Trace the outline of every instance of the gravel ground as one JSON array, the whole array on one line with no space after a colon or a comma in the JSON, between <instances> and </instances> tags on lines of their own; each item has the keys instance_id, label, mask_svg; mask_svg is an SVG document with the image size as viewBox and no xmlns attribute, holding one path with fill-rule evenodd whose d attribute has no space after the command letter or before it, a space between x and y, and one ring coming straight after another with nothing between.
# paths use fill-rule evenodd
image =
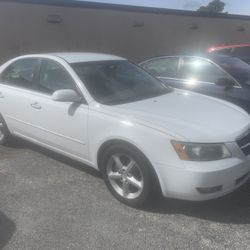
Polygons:
<instances>
[{"instance_id":1,"label":"gravel ground","mask_svg":"<svg viewBox=\"0 0 250 250\"><path fill-rule=\"evenodd\" d=\"M61 250L72 249L108 249L193 249L250 249L250 182L231 195L212 201L199 203L161 199L143 210L137 210L121 204L113 198L106 188L99 174L88 167L45 150L31 144L20 141L16 141L11 147L0 147L0 249L17 249L34 250L39 249L43 250L52 249Z\"/></svg>"}]
</instances>

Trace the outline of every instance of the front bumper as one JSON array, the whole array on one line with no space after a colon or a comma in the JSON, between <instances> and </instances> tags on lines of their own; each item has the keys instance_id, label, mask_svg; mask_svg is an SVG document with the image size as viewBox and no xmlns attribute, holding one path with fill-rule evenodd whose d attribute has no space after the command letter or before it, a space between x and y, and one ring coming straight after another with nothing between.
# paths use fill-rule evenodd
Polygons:
<instances>
[{"instance_id":1,"label":"front bumper","mask_svg":"<svg viewBox=\"0 0 250 250\"><path fill-rule=\"evenodd\" d=\"M226 159L210 162L185 162L184 167L179 167L162 164L157 164L157 170L162 192L165 197L197 201L207 200L217 198L233 191L245 183L246 183L250 176L250 156L245 156L237 149L233 157ZM232 145L235 149L235 145Z\"/></svg>"}]
</instances>

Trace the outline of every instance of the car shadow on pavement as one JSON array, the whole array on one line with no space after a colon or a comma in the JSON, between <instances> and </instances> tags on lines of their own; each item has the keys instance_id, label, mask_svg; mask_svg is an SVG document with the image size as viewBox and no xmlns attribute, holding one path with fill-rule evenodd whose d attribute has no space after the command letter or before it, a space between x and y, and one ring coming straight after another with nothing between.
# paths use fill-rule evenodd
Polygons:
<instances>
[{"instance_id":1,"label":"car shadow on pavement","mask_svg":"<svg viewBox=\"0 0 250 250\"><path fill-rule=\"evenodd\" d=\"M15 137L11 137L8 141L8 142L3 146L7 148L18 149L27 148L27 144L29 143L21 139Z\"/></svg>"},{"instance_id":2,"label":"car shadow on pavement","mask_svg":"<svg viewBox=\"0 0 250 250\"><path fill-rule=\"evenodd\" d=\"M165 214L183 214L191 217L203 219L211 221L229 224L250 224L250 180L240 188L234 192L218 199L208 201L198 202L183 201L179 200L171 199L167 199L156 196L157 198L146 207L142 210L152 213ZM82 171L95 177L102 178L102 176L100 172L82 163L56 153L36 145L19 139L15 139L9 147L14 148L27 148L42 154L46 156L76 169Z\"/></svg>"},{"instance_id":3,"label":"car shadow on pavement","mask_svg":"<svg viewBox=\"0 0 250 250\"><path fill-rule=\"evenodd\" d=\"M39 153L48 157L49 158L53 159L62 163L91 175L97 177L102 178L102 176L100 172L93 168L78 161L77 161L65 156L50 150L35 144L18 138L14 138L7 147L19 149L17 148L25 148Z\"/></svg>"},{"instance_id":4,"label":"car shadow on pavement","mask_svg":"<svg viewBox=\"0 0 250 250\"><path fill-rule=\"evenodd\" d=\"M56 153L45 149L43 148L39 148L35 146L32 146L32 150L36 150L35 151L47 156L48 157L67 165L83 172L91 175L95 177L102 178L102 174L94 168L87 165L78 161L74 160L62 155Z\"/></svg>"},{"instance_id":5,"label":"car shadow on pavement","mask_svg":"<svg viewBox=\"0 0 250 250\"><path fill-rule=\"evenodd\" d=\"M157 199L146 207L145 210L152 213L169 214L183 214L187 216L208 220L210 221L228 224L250 224L250 180L246 184L234 192L223 197L216 199L207 201L197 202L186 201L170 199L159 198Z\"/></svg>"},{"instance_id":6,"label":"car shadow on pavement","mask_svg":"<svg viewBox=\"0 0 250 250\"><path fill-rule=\"evenodd\" d=\"M9 241L13 235L16 230L16 226L14 222L7 217L4 213L0 212L0 249L4 249L3 248Z\"/></svg>"}]
</instances>

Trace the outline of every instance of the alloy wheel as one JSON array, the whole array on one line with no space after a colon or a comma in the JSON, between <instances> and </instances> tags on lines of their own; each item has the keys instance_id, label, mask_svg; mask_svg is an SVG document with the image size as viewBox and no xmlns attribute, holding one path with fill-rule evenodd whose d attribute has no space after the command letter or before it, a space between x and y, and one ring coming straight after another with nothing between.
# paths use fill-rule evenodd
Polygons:
<instances>
[{"instance_id":1,"label":"alloy wheel","mask_svg":"<svg viewBox=\"0 0 250 250\"><path fill-rule=\"evenodd\" d=\"M143 190L144 186L144 181L142 172L139 166L133 158L127 154L115 153L109 159L107 168L106 168L108 179L111 185L116 192L122 197L130 200L138 198L141 194Z\"/></svg>"}]
</instances>

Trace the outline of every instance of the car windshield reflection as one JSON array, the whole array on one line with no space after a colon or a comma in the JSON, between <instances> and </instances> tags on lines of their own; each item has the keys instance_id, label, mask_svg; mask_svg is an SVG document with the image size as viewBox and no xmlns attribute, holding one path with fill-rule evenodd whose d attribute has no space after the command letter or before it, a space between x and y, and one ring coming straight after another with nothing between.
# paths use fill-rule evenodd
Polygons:
<instances>
[{"instance_id":1,"label":"car windshield reflection","mask_svg":"<svg viewBox=\"0 0 250 250\"><path fill-rule=\"evenodd\" d=\"M163 95L171 91L171 88L165 85L142 69L135 65L125 60L119 60L115 61L109 61L76 63L71 65L82 81L94 99L102 104L111 105L132 102Z\"/></svg>"}]
</instances>

